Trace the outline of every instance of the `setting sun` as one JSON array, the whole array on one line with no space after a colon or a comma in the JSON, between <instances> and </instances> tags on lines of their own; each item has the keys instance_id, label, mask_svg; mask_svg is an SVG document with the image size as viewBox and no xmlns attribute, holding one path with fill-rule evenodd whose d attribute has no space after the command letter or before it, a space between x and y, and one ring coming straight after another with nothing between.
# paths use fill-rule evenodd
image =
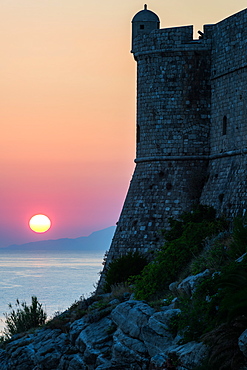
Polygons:
<instances>
[{"instance_id":1,"label":"setting sun","mask_svg":"<svg viewBox=\"0 0 247 370\"><path fill-rule=\"evenodd\" d=\"M29 226L31 230L37 233L43 233L49 230L51 226L51 222L49 218L45 215L41 214L37 214L32 217L29 222Z\"/></svg>"}]
</instances>

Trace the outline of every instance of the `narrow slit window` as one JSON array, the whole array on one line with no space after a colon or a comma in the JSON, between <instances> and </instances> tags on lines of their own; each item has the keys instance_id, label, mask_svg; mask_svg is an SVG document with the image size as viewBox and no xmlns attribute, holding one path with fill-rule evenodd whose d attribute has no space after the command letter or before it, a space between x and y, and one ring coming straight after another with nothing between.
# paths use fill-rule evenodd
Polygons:
<instances>
[{"instance_id":1,"label":"narrow slit window","mask_svg":"<svg viewBox=\"0 0 247 370\"><path fill-rule=\"evenodd\" d=\"M140 25L140 29L144 29L144 25L142 25L144 24Z\"/></svg>"},{"instance_id":2,"label":"narrow slit window","mask_svg":"<svg viewBox=\"0 0 247 370\"><path fill-rule=\"evenodd\" d=\"M222 135L226 135L227 131L227 118L225 115L223 118L223 124Z\"/></svg>"}]
</instances>

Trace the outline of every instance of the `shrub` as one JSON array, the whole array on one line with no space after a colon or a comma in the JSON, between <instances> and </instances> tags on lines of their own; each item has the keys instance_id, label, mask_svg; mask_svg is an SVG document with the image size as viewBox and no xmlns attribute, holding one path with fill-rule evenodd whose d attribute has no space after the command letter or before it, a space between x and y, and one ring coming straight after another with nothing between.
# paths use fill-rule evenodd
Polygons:
<instances>
[{"instance_id":1,"label":"shrub","mask_svg":"<svg viewBox=\"0 0 247 370\"><path fill-rule=\"evenodd\" d=\"M107 292L111 292L111 286L121 283L126 282L130 276L134 276L139 274L147 264L147 261L145 257L137 252L129 252L128 254L124 255L109 263L109 265L106 271L105 278L106 283L103 289Z\"/></svg>"},{"instance_id":2,"label":"shrub","mask_svg":"<svg viewBox=\"0 0 247 370\"><path fill-rule=\"evenodd\" d=\"M196 292L193 295L192 299L189 297L180 298L179 308L181 309L181 313L178 318L177 326L179 331L183 332L183 341L186 342L197 340L201 337L201 335L211 330L219 324L218 309L221 300L221 296L219 295L217 285L219 281L220 277L217 273L214 276L205 278L197 288Z\"/></svg>"},{"instance_id":3,"label":"shrub","mask_svg":"<svg viewBox=\"0 0 247 370\"><path fill-rule=\"evenodd\" d=\"M238 217L234 219L233 226L233 242L229 251L229 253L233 258L237 258L246 253L247 249L247 223L245 218L242 218Z\"/></svg>"},{"instance_id":4,"label":"shrub","mask_svg":"<svg viewBox=\"0 0 247 370\"><path fill-rule=\"evenodd\" d=\"M32 296L32 304L28 307L25 301L21 303L17 298L16 303L16 310L12 309L12 305L9 303L9 308L13 310L9 313L5 313L4 315L6 319L6 327L4 330L4 337L9 338L15 334L24 332L30 329L43 325L46 321L47 315L43 309L42 304L38 302L37 296Z\"/></svg>"},{"instance_id":5,"label":"shrub","mask_svg":"<svg viewBox=\"0 0 247 370\"><path fill-rule=\"evenodd\" d=\"M135 278L135 294L138 299L147 299L154 295L167 289L169 284L176 279L181 272L186 267L193 257L197 256L202 251L204 244L203 242L205 238L213 235L220 231L224 230L227 226L224 220L215 218L215 211L210 207L200 205L191 212L187 212L182 214L179 220L170 219L171 229L164 234L167 241L162 248L157 254L154 260L145 267L140 275Z\"/></svg>"},{"instance_id":6,"label":"shrub","mask_svg":"<svg viewBox=\"0 0 247 370\"><path fill-rule=\"evenodd\" d=\"M183 332L185 341L197 340L204 334L212 331L226 322L229 327L236 325L236 320L239 321L239 318L244 319L246 325L247 319L246 315L247 309L247 262L245 259L242 263L232 262L222 268L221 272L213 274L212 276L206 278L200 283L192 297L192 299L188 297L180 299L179 307L182 311L178 319L178 330Z\"/></svg>"},{"instance_id":7,"label":"shrub","mask_svg":"<svg viewBox=\"0 0 247 370\"><path fill-rule=\"evenodd\" d=\"M240 316L245 316L247 311L247 262L245 258L241 263L235 262L228 265L221 273L219 282L217 286L221 294L222 298L221 303L219 309L219 314L223 322L224 322L227 317L228 323Z\"/></svg>"},{"instance_id":8,"label":"shrub","mask_svg":"<svg viewBox=\"0 0 247 370\"><path fill-rule=\"evenodd\" d=\"M227 370L244 369L244 366L246 363L243 353L239 350L238 339L241 334L246 328L246 318L244 319L239 318L239 320L236 320L230 324L226 323L221 325L210 332L203 337L204 342L210 345L210 350L207 362L208 367L205 369L220 370Z\"/></svg>"}]
</instances>

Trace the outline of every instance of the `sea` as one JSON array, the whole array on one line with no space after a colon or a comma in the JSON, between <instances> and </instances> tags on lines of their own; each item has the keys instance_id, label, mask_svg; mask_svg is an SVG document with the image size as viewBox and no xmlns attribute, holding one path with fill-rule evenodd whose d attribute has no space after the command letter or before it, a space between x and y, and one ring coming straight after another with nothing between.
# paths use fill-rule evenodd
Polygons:
<instances>
[{"instance_id":1,"label":"sea","mask_svg":"<svg viewBox=\"0 0 247 370\"><path fill-rule=\"evenodd\" d=\"M0 333L5 327L4 319L4 313L10 313L9 304L15 309L15 304L17 299L21 302L25 301L30 306L32 296L37 296L38 300L47 313L48 317L52 318L56 313L64 311L71 306L74 302L84 298L88 298L95 290L99 278L99 274L103 267L102 264L104 252L88 253L75 251L70 252L46 251L9 251L6 249L0 249Z\"/></svg>"}]
</instances>

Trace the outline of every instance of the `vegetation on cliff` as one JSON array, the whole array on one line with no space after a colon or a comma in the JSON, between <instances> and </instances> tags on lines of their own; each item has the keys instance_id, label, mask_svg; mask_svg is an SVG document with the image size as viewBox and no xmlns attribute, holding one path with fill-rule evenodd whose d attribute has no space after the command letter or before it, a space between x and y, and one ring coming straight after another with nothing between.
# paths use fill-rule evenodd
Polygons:
<instances>
[{"instance_id":1,"label":"vegetation on cliff","mask_svg":"<svg viewBox=\"0 0 247 370\"><path fill-rule=\"evenodd\" d=\"M135 294L138 299L148 299L153 296L164 292L168 287L170 283L177 279L189 262L198 255L203 249L205 239L214 235L227 228L226 220L220 218L216 218L215 211L211 207L199 206L191 212L187 212L182 214L179 220L170 219L170 231L164 231L165 243L152 262L147 265L139 276L134 279L135 290Z\"/></svg>"},{"instance_id":2,"label":"vegetation on cliff","mask_svg":"<svg viewBox=\"0 0 247 370\"><path fill-rule=\"evenodd\" d=\"M238 337L247 327L247 224L245 219L236 218L231 228L224 218L217 218L215 212L211 207L199 206L191 212L183 213L179 220L170 219L170 230L164 232L166 241L163 247L156 254L152 262L146 265L140 274L128 279L129 283L133 285L134 294L137 299L144 299L157 306L158 301L164 304L164 298L169 304L175 297L177 307L181 309L181 314L175 317L172 324L174 332L182 333L182 342L203 341L211 346L210 355L203 368L220 369L233 369L240 368L243 361L243 356L238 347ZM191 296L177 291L176 298L169 289L170 283L181 280L188 276L195 275L206 270L209 272L207 277L203 278Z\"/></svg>"},{"instance_id":3,"label":"vegetation on cliff","mask_svg":"<svg viewBox=\"0 0 247 370\"><path fill-rule=\"evenodd\" d=\"M140 274L143 269L148 263L146 258L142 255L137 252L130 252L110 262L109 266L106 270L105 277L105 284L104 288L105 292L110 292L113 285L125 282L132 276L136 276L136 275Z\"/></svg>"},{"instance_id":4,"label":"vegetation on cliff","mask_svg":"<svg viewBox=\"0 0 247 370\"><path fill-rule=\"evenodd\" d=\"M16 308L15 310L9 303L10 312L5 314L5 322L6 326L4 330L4 334L3 339L10 339L13 335L24 332L30 329L43 325L47 319L47 315L42 306L42 305L38 300L36 296L32 296L32 302L29 307L26 302L21 302L17 299L15 304Z\"/></svg>"},{"instance_id":5,"label":"vegetation on cliff","mask_svg":"<svg viewBox=\"0 0 247 370\"><path fill-rule=\"evenodd\" d=\"M180 337L180 345L194 341L206 343L210 349L209 355L204 364L200 365L197 370L210 369L214 370L233 369L240 369L246 360L238 345L238 338L247 328L247 224L245 219L236 218L231 226L222 218L217 218L214 209L200 205L191 212L183 213L179 220L170 220L170 231L164 231L166 243L156 254L152 262L148 263L144 257L135 252L120 257L110 264L107 271L106 290L112 292L104 295L93 294L89 299L76 302L65 312L56 316L46 324L46 327L67 333L73 322L85 316L88 323L96 323L111 314L113 308L130 297L148 301L148 305L163 313L165 305L180 312L172 318L169 325L173 337ZM40 317L44 319L41 306L33 297L31 307L17 301L18 311L13 310L9 316L9 324L14 324L13 329L9 326L9 337L18 332L30 329L23 324L23 317L33 326L43 325L43 321L33 323L31 319L32 306L40 313ZM203 276L194 286L189 293L180 287L181 283L200 274ZM112 325L107 330L112 335L116 330L116 325ZM175 358L173 364L179 365Z\"/></svg>"}]
</instances>

